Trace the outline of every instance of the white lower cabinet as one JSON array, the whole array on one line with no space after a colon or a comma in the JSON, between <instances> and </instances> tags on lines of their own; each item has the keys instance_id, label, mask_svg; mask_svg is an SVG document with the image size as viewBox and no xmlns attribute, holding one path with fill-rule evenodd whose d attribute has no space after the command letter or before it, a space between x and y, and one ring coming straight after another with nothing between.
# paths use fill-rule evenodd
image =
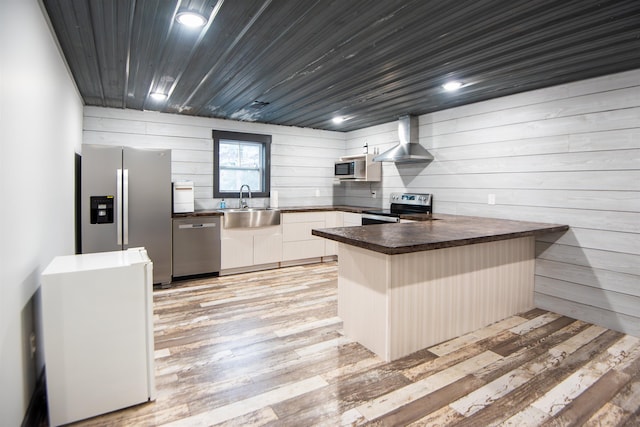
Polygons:
<instances>
[{"instance_id":1,"label":"white lower cabinet","mask_svg":"<svg viewBox=\"0 0 640 427\"><path fill-rule=\"evenodd\" d=\"M281 217L281 224L277 226L255 228L221 229L221 270L238 269L255 266L278 263L284 261L293 261L337 255L338 243L312 235L313 229L360 225L360 214L336 211L320 211L318 212L305 212L283 213Z\"/></svg>"},{"instance_id":2,"label":"white lower cabinet","mask_svg":"<svg viewBox=\"0 0 640 427\"><path fill-rule=\"evenodd\" d=\"M339 211L326 211L325 214L325 228L342 227L343 225L343 212ZM338 249L338 243L334 241L325 238L325 256L332 256L337 255Z\"/></svg>"},{"instance_id":3,"label":"white lower cabinet","mask_svg":"<svg viewBox=\"0 0 640 427\"><path fill-rule=\"evenodd\" d=\"M282 233L280 232L277 234L259 234L254 236L254 244L253 248L254 258L254 264L258 265L263 264L274 263L282 261L283 248Z\"/></svg>"},{"instance_id":4,"label":"white lower cabinet","mask_svg":"<svg viewBox=\"0 0 640 427\"><path fill-rule=\"evenodd\" d=\"M282 261L282 225L257 228L225 229L221 229L221 269L229 269L245 267L262 264L275 263Z\"/></svg>"},{"instance_id":5,"label":"white lower cabinet","mask_svg":"<svg viewBox=\"0 0 640 427\"><path fill-rule=\"evenodd\" d=\"M253 265L253 234L249 230L231 230L222 232L221 241L221 269L228 269L248 266Z\"/></svg>"},{"instance_id":6,"label":"white lower cabinet","mask_svg":"<svg viewBox=\"0 0 640 427\"><path fill-rule=\"evenodd\" d=\"M347 227L350 226L361 226L362 224L362 218L361 220L362 215L360 213L344 212L343 215L343 226Z\"/></svg>"},{"instance_id":7,"label":"white lower cabinet","mask_svg":"<svg viewBox=\"0 0 640 427\"><path fill-rule=\"evenodd\" d=\"M325 211L321 212L311 212L285 213L282 215L283 237L283 261L289 261L301 259L321 257L325 255L325 239L312 235L311 230L315 228L325 228Z\"/></svg>"}]
</instances>

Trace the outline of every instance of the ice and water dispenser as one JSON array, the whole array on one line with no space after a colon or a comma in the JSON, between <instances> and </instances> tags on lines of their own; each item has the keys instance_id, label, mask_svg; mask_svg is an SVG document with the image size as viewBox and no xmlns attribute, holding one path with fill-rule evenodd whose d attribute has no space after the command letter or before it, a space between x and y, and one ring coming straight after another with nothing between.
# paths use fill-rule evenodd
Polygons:
<instances>
[{"instance_id":1,"label":"ice and water dispenser","mask_svg":"<svg viewBox=\"0 0 640 427\"><path fill-rule=\"evenodd\" d=\"M108 196L90 196L90 223L93 224L114 223L114 196L110 195Z\"/></svg>"}]
</instances>

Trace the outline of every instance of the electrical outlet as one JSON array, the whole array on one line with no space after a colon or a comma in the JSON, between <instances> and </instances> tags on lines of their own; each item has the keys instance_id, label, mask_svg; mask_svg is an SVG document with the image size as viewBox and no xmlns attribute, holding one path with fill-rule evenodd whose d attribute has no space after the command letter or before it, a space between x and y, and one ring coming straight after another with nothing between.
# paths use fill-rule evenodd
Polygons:
<instances>
[{"instance_id":1,"label":"electrical outlet","mask_svg":"<svg viewBox=\"0 0 640 427\"><path fill-rule=\"evenodd\" d=\"M495 194L488 194L488 202L486 202L490 205L495 205L496 201L496 197Z\"/></svg>"},{"instance_id":2,"label":"electrical outlet","mask_svg":"<svg viewBox=\"0 0 640 427\"><path fill-rule=\"evenodd\" d=\"M317 189L315 191L315 197L320 197L320 191L321 190Z\"/></svg>"},{"instance_id":3,"label":"electrical outlet","mask_svg":"<svg viewBox=\"0 0 640 427\"><path fill-rule=\"evenodd\" d=\"M377 191L373 190L371 192L371 197L373 198L377 198Z\"/></svg>"}]
</instances>

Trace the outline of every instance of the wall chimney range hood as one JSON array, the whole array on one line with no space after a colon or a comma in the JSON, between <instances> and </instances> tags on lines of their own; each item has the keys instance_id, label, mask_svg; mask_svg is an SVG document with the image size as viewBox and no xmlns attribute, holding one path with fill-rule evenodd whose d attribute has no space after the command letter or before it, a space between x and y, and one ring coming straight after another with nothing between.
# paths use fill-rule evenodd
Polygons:
<instances>
[{"instance_id":1,"label":"wall chimney range hood","mask_svg":"<svg viewBox=\"0 0 640 427\"><path fill-rule=\"evenodd\" d=\"M398 127L399 144L392 148L374 157L372 161L380 162L413 163L427 162L433 160L433 156L418 143L418 117L409 115L406 115L399 118Z\"/></svg>"}]
</instances>

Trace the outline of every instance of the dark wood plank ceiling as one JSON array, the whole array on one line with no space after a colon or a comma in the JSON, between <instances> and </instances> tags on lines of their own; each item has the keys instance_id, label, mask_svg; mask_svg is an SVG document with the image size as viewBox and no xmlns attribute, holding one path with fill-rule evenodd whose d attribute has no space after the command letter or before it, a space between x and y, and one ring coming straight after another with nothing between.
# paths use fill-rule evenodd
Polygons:
<instances>
[{"instance_id":1,"label":"dark wood plank ceiling","mask_svg":"<svg viewBox=\"0 0 640 427\"><path fill-rule=\"evenodd\" d=\"M44 5L86 105L147 110L333 130L348 131L391 121L404 114L422 114L488 99L640 67L640 0L234 0L44 0ZM195 10L210 18L205 28L193 30L176 23L175 15L182 10ZM441 86L448 79L462 80L464 87L453 93L444 91ZM153 92L168 93L168 100L158 102L148 96ZM349 118L339 125L330 121L335 114Z\"/></svg>"}]
</instances>

